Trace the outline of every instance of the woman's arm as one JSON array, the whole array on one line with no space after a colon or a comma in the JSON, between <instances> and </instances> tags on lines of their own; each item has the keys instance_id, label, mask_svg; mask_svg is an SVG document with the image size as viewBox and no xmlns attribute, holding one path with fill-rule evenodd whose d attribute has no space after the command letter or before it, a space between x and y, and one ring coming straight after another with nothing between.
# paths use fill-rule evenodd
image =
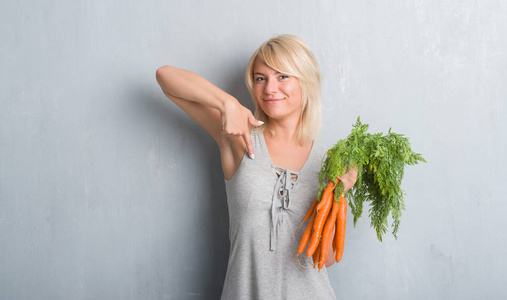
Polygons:
<instances>
[{"instance_id":1,"label":"woman's arm","mask_svg":"<svg viewBox=\"0 0 507 300\"><path fill-rule=\"evenodd\" d=\"M253 157L253 149L250 134L250 127L260 125L258 121L254 118L250 110L240 104L235 98L214 85L202 77L192 72L170 66L164 66L156 70L156 79L165 95L181 108L212 136L220 147L225 178L232 177L243 156L246 148L250 156Z\"/></svg>"}]
</instances>

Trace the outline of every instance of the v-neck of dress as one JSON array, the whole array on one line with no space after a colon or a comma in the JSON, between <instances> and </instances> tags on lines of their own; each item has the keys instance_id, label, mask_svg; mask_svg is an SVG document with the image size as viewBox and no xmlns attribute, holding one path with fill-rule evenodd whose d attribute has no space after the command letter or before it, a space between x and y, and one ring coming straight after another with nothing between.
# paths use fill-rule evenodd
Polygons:
<instances>
[{"instance_id":1,"label":"v-neck of dress","mask_svg":"<svg viewBox=\"0 0 507 300\"><path fill-rule=\"evenodd\" d=\"M274 164L269 152L264 136L264 133L260 133L260 137L261 145L263 149L266 153L270 163L273 168L277 169L290 171L290 173L297 175L299 175L304 171L310 160L314 149L315 143L315 141L312 141L312 146L304 164L302 168L298 171L292 170L288 168L279 167Z\"/></svg>"}]
</instances>

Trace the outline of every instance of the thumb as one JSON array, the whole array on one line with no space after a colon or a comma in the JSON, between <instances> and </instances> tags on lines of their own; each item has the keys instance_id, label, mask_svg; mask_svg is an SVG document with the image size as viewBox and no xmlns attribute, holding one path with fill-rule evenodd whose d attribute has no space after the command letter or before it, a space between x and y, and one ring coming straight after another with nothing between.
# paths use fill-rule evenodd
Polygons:
<instances>
[{"instance_id":1,"label":"thumb","mask_svg":"<svg viewBox=\"0 0 507 300\"><path fill-rule=\"evenodd\" d=\"M264 122L256 119L253 115L250 115L248 119L250 124L254 126L262 126L260 125L264 124Z\"/></svg>"}]
</instances>

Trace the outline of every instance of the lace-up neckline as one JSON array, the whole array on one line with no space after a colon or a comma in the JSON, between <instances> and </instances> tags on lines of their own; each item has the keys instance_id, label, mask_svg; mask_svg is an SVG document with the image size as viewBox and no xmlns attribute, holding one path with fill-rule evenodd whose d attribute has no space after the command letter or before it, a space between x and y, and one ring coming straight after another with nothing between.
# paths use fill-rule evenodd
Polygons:
<instances>
[{"instance_id":1,"label":"lace-up neckline","mask_svg":"<svg viewBox=\"0 0 507 300\"><path fill-rule=\"evenodd\" d=\"M304 171L310 159L313 149L313 144L308 156L303 166L299 172L290 170L291 169L275 166L270 156L265 142L264 135L260 133L261 137L261 143L274 171L274 176L276 181L273 192L271 211L270 246L270 250L276 250L276 246L278 227L283 224L284 215L291 205L291 194L294 188L297 184L299 178Z\"/></svg>"}]
</instances>

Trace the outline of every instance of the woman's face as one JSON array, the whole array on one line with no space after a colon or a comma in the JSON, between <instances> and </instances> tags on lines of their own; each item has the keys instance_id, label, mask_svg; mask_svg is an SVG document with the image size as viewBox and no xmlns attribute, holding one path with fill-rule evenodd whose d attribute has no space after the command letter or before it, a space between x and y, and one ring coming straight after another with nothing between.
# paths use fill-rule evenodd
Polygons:
<instances>
[{"instance_id":1,"label":"woman's face","mask_svg":"<svg viewBox=\"0 0 507 300\"><path fill-rule=\"evenodd\" d=\"M269 118L275 119L290 118L300 118L302 105L302 94L299 80L295 77L283 74L276 71L267 66L262 60L256 60L253 69L254 75L253 90L256 101Z\"/></svg>"}]
</instances>

